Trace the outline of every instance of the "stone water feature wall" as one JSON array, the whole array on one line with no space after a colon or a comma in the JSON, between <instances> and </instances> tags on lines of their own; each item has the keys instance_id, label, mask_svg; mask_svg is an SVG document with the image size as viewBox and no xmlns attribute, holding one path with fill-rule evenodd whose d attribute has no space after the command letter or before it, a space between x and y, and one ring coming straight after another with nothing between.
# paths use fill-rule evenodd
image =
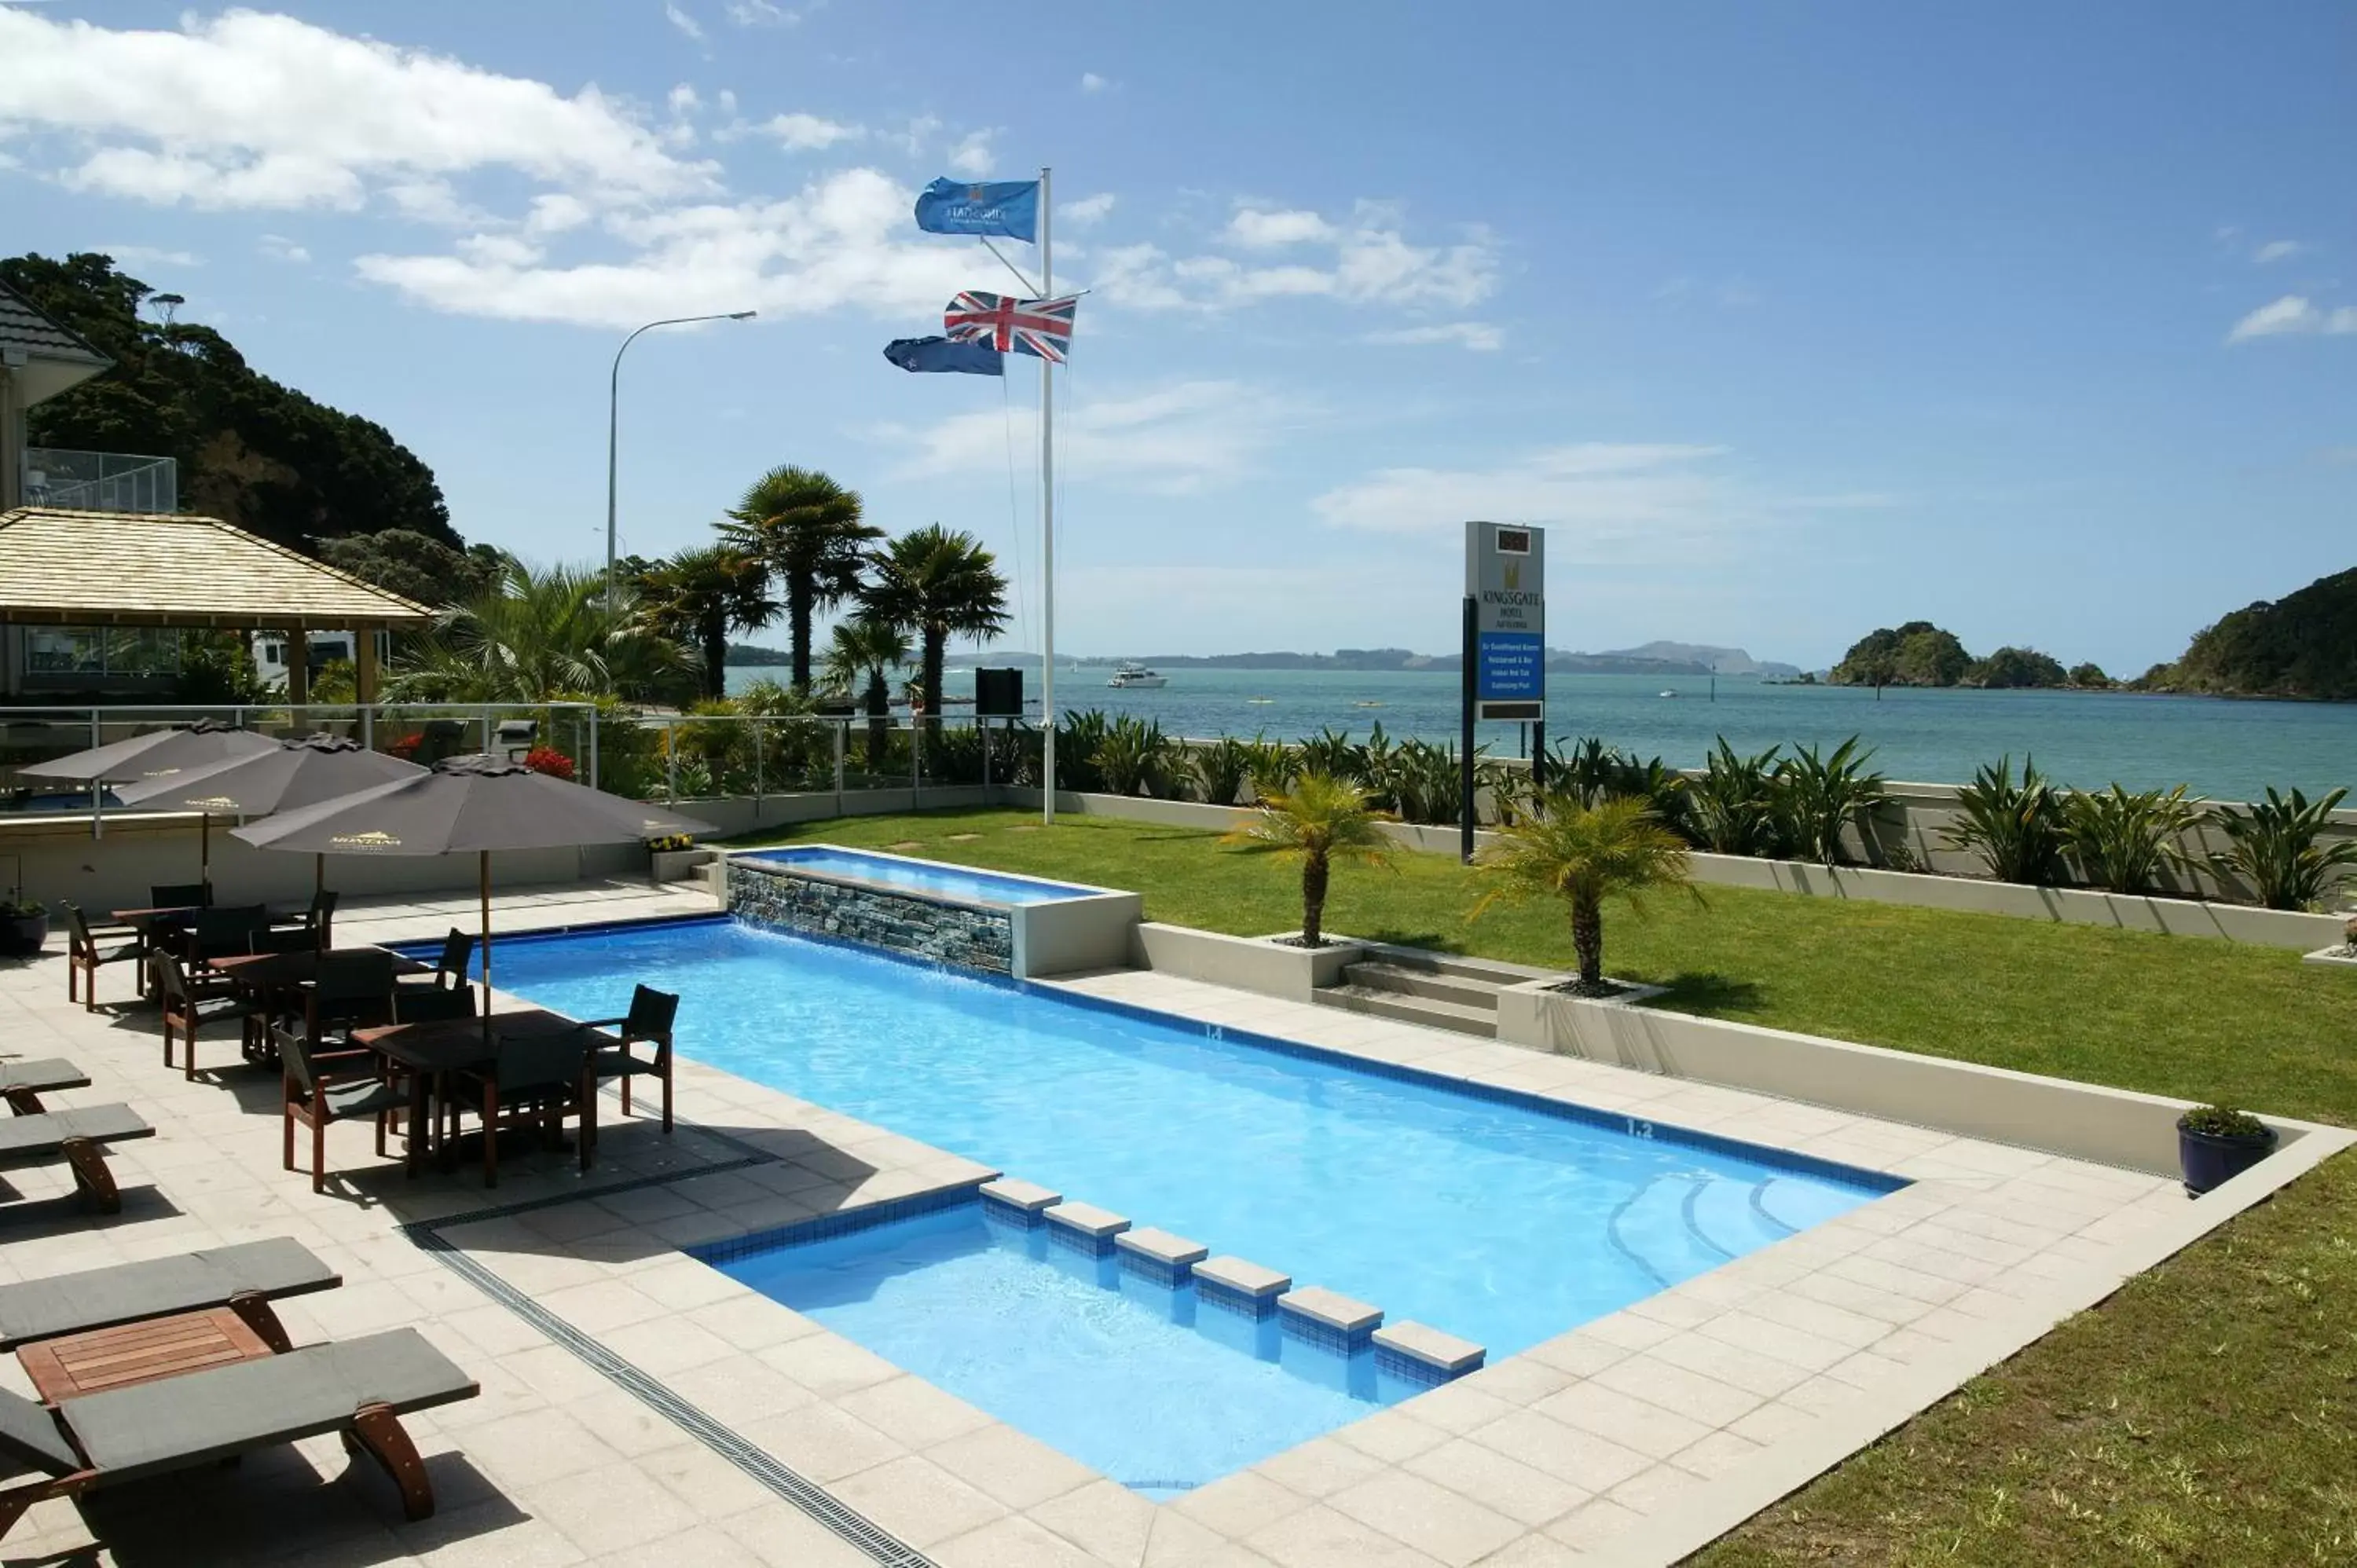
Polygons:
<instances>
[{"instance_id":1,"label":"stone water feature wall","mask_svg":"<svg viewBox=\"0 0 2357 1568\"><path fill-rule=\"evenodd\" d=\"M1006 911L968 907L732 860L726 868L727 909L741 918L777 929L832 937L901 951L977 971L1005 974L1012 972L1014 939L1011 918Z\"/></svg>"}]
</instances>

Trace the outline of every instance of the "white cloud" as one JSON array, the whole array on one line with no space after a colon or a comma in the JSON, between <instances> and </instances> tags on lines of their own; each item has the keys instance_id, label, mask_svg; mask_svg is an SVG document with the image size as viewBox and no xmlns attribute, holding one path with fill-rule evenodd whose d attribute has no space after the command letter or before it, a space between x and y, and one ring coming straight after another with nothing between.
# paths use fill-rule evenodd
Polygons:
<instances>
[{"instance_id":1,"label":"white cloud","mask_svg":"<svg viewBox=\"0 0 2357 1568\"><path fill-rule=\"evenodd\" d=\"M1250 248L1271 248L1332 239L1335 230L1315 211L1245 209L1239 210L1232 220L1225 234L1232 242Z\"/></svg>"},{"instance_id":2,"label":"white cloud","mask_svg":"<svg viewBox=\"0 0 2357 1568\"><path fill-rule=\"evenodd\" d=\"M886 145L899 148L913 158L922 156L933 138L942 129L942 122L936 117L926 115L910 119L900 133L878 132L879 137Z\"/></svg>"},{"instance_id":3,"label":"white cloud","mask_svg":"<svg viewBox=\"0 0 2357 1568\"><path fill-rule=\"evenodd\" d=\"M355 264L361 275L431 308L458 314L613 327L634 325L659 316L757 308L765 316L824 314L854 306L888 317L937 312L942 301L972 282L972 259L961 250L922 242L907 220L914 193L877 170L858 168L824 176L790 198L734 203L717 202L607 214L601 230L627 249L624 258L559 264L528 260L477 243L449 254L365 254Z\"/></svg>"},{"instance_id":4,"label":"white cloud","mask_svg":"<svg viewBox=\"0 0 2357 1568\"><path fill-rule=\"evenodd\" d=\"M2319 306L2304 296L2288 294L2249 313L2235 324L2225 340L2230 344L2275 336L2303 335L2357 335L2357 306L2344 306L2326 309Z\"/></svg>"},{"instance_id":5,"label":"white cloud","mask_svg":"<svg viewBox=\"0 0 2357 1568\"><path fill-rule=\"evenodd\" d=\"M774 138L788 151L821 150L843 142L858 139L866 134L863 128L802 113L780 113L757 128Z\"/></svg>"},{"instance_id":6,"label":"white cloud","mask_svg":"<svg viewBox=\"0 0 2357 1568\"><path fill-rule=\"evenodd\" d=\"M1059 221L1075 227L1088 227L1099 222L1110 213L1115 205L1116 198L1113 193L1100 193L1071 202L1058 205L1054 214Z\"/></svg>"},{"instance_id":7,"label":"white cloud","mask_svg":"<svg viewBox=\"0 0 2357 1568\"><path fill-rule=\"evenodd\" d=\"M1365 341L1375 344L1394 345L1451 344L1474 351L1495 351L1503 346L1502 329L1490 323L1461 321L1367 334Z\"/></svg>"},{"instance_id":8,"label":"white cloud","mask_svg":"<svg viewBox=\"0 0 2357 1568\"><path fill-rule=\"evenodd\" d=\"M952 147L948 155L948 165L953 172L973 176L987 175L992 171L996 156L991 144L996 133L990 130L971 132Z\"/></svg>"},{"instance_id":9,"label":"white cloud","mask_svg":"<svg viewBox=\"0 0 2357 1568\"><path fill-rule=\"evenodd\" d=\"M1705 537L1729 542L1766 522L1765 509L1712 469L1726 448L1698 445L1584 443L1552 448L1488 468L1451 469L1413 467L1385 468L1315 498L1311 509L1331 526L1392 535L1453 532L1469 517L1562 526L1563 532L1551 554L1590 562L1649 560Z\"/></svg>"},{"instance_id":10,"label":"white cloud","mask_svg":"<svg viewBox=\"0 0 2357 1568\"><path fill-rule=\"evenodd\" d=\"M270 233L258 236L257 250L264 258L289 263L307 263L311 259L310 253L306 247L286 237Z\"/></svg>"},{"instance_id":11,"label":"white cloud","mask_svg":"<svg viewBox=\"0 0 2357 1568\"><path fill-rule=\"evenodd\" d=\"M1112 85L1106 77L1093 71L1084 71L1080 79L1080 88L1082 92L1092 94L1103 92Z\"/></svg>"},{"instance_id":12,"label":"white cloud","mask_svg":"<svg viewBox=\"0 0 2357 1568\"><path fill-rule=\"evenodd\" d=\"M188 251L134 244L108 245L102 244L95 247L101 252L111 256L119 263L133 265L164 265L184 267L197 267L205 264L202 257Z\"/></svg>"},{"instance_id":13,"label":"white cloud","mask_svg":"<svg viewBox=\"0 0 2357 1568\"><path fill-rule=\"evenodd\" d=\"M815 0L797 9L783 8L769 0L727 0L724 12L732 23L741 27L790 27L799 25L808 16L823 7L826 0Z\"/></svg>"},{"instance_id":14,"label":"white cloud","mask_svg":"<svg viewBox=\"0 0 2357 1568\"><path fill-rule=\"evenodd\" d=\"M702 105L696 88L688 83L679 83L671 90L667 99L668 106L673 114L682 116L693 113Z\"/></svg>"},{"instance_id":15,"label":"white cloud","mask_svg":"<svg viewBox=\"0 0 2357 1568\"><path fill-rule=\"evenodd\" d=\"M1095 285L1113 303L1143 309L1224 310L1279 296L1326 296L1350 305L1466 309L1494 291L1498 265L1488 232L1476 230L1466 242L1441 246L1411 245L1398 231L1399 214L1387 205L1361 202L1346 227L1312 213L1245 209L1226 231L1232 240L1241 223L1249 243L1279 242L1301 247L1305 256L1278 265L1250 265L1219 254L1175 257L1151 242L1109 247L1098 255Z\"/></svg>"},{"instance_id":16,"label":"white cloud","mask_svg":"<svg viewBox=\"0 0 2357 1568\"><path fill-rule=\"evenodd\" d=\"M665 0L664 16L672 26L691 40L698 42L704 41L705 35L700 24L673 0Z\"/></svg>"},{"instance_id":17,"label":"white cloud","mask_svg":"<svg viewBox=\"0 0 2357 1568\"><path fill-rule=\"evenodd\" d=\"M1266 392L1229 381L1189 381L1139 392L1095 397L1060 409L1056 431L1059 478L1159 494L1189 494L1230 485L1250 475L1302 412ZM910 477L999 471L1005 467L1010 428L1006 410L991 410L956 415L921 432L888 426L878 434L914 447L904 472ZM1036 413L1017 410L1011 435L1017 454L1037 450Z\"/></svg>"},{"instance_id":18,"label":"white cloud","mask_svg":"<svg viewBox=\"0 0 2357 1568\"><path fill-rule=\"evenodd\" d=\"M575 230L593 217L592 208L578 198L564 192L552 192L536 197L522 225L530 233L553 234Z\"/></svg>"},{"instance_id":19,"label":"white cloud","mask_svg":"<svg viewBox=\"0 0 2357 1568\"><path fill-rule=\"evenodd\" d=\"M2255 263L2263 265L2295 257L2305 252L2309 247L2298 241L2279 240L2260 244L2253 252L2252 259Z\"/></svg>"},{"instance_id":20,"label":"white cloud","mask_svg":"<svg viewBox=\"0 0 2357 1568\"><path fill-rule=\"evenodd\" d=\"M189 16L179 30L118 30L0 5L0 136L20 160L77 188L153 202L219 209L358 208L372 189L498 169L618 200L683 195L711 187L710 166L680 161L632 112L588 87L567 98L544 82L482 70L446 56L338 34L295 18L233 10L211 18Z\"/></svg>"}]
</instances>

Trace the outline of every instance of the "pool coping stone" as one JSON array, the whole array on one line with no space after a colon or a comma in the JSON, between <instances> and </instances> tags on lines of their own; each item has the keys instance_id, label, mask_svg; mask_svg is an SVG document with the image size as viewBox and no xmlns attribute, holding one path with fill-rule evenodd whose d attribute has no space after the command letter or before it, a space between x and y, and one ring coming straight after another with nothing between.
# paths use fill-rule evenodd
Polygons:
<instances>
[{"instance_id":1,"label":"pool coping stone","mask_svg":"<svg viewBox=\"0 0 2357 1568\"><path fill-rule=\"evenodd\" d=\"M1237 1257L1222 1255L1197 1263L1192 1271L1199 1281L1207 1281L1236 1295L1250 1299L1275 1298L1292 1288L1292 1277Z\"/></svg>"},{"instance_id":2,"label":"pool coping stone","mask_svg":"<svg viewBox=\"0 0 2357 1568\"><path fill-rule=\"evenodd\" d=\"M1001 1177L983 1185L979 1191L985 1199L1033 1214L1062 1203L1062 1195L1039 1185L1017 1178Z\"/></svg>"},{"instance_id":3,"label":"pool coping stone","mask_svg":"<svg viewBox=\"0 0 2357 1568\"><path fill-rule=\"evenodd\" d=\"M1377 1327L1371 1336L1376 1347L1452 1378L1480 1368L1486 1357L1485 1347L1413 1320L1403 1320Z\"/></svg>"},{"instance_id":4,"label":"pool coping stone","mask_svg":"<svg viewBox=\"0 0 2357 1568\"><path fill-rule=\"evenodd\" d=\"M1308 1285L1278 1295L1279 1312L1300 1317L1353 1337L1380 1325L1384 1316L1382 1309L1323 1287Z\"/></svg>"},{"instance_id":5,"label":"pool coping stone","mask_svg":"<svg viewBox=\"0 0 2357 1568\"><path fill-rule=\"evenodd\" d=\"M1123 1252L1137 1254L1176 1271L1185 1271L1200 1262L1210 1254L1207 1246L1153 1227L1128 1230L1115 1236L1115 1248Z\"/></svg>"}]
</instances>

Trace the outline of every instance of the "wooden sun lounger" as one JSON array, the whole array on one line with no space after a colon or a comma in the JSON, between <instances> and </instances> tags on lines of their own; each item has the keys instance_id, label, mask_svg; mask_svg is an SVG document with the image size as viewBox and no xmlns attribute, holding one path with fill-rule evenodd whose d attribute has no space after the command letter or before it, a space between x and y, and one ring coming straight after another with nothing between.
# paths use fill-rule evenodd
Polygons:
<instances>
[{"instance_id":1,"label":"wooden sun lounger","mask_svg":"<svg viewBox=\"0 0 2357 1568\"><path fill-rule=\"evenodd\" d=\"M137 1478L185 1470L328 1433L339 1433L349 1452L371 1455L399 1487L408 1519L426 1519L435 1508L430 1479L400 1416L476 1396L479 1387L414 1329L404 1328L73 1399L51 1408L0 1389L0 1456L36 1477L0 1492L0 1536L33 1504Z\"/></svg>"},{"instance_id":2,"label":"wooden sun lounger","mask_svg":"<svg viewBox=\"0 0 2357 1568\"><path fill-rule=\"evenodd\" d=\"M34 1342L221 1307L233 1308L265 1343L283 1354L290 1348L285 1331L268 1305L272 1300L335 1288L341 1278L306 1247L289 1238L274 1239L106 1267L0 1286L0 1353Z\"/></svg>"},{"instance_id":3,"label":"wooden sun lounger","mask_svg":"<svg viewBox=\"0 0 2357 1568\"><path fill-rule=\"evenodd\" d=\"M0 1168L49 1163L61 1157L68 1162L83 1197L102 1213L115 1213L122 1208L119 1192L105 1161L102 1144L154 1135L154 1129L125 1105L113 1104L0 1119Z\"/></svg>"},{"instance_id":4,"label":"wooden sun lounger","mask_svg":"<svg viewBox=\"0 0 2357 1568\"><path fill-rule=\"evenodd\" d=\"M46 1092L90 1087L90 1078L67 1059L54 1058L0 1063L0 1098L5 1098L13 1112L20 1116L42 1113L45 1108L38 1096Z\"/></svg>"}]
</instances>

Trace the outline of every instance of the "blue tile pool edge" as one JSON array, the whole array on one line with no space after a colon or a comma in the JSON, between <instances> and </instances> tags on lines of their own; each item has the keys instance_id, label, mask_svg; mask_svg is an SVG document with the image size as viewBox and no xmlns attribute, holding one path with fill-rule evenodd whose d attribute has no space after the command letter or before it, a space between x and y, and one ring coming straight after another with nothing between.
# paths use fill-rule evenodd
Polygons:
<instances>
[{"instance_id":1,"label":"blue tile pool edge","mask_svg":"<svg viewBox=\"0 0 2357 1568\"><path fill-rule=\"evenodd\" d=\"M1631 1138L1676 1144L1882 1196L1910 1187L1912 1179L1698 1129L1693 1129L1357 1055L1344 1048L1324 1047L1205 1021L1070 989L1049 982L1024 980L834 936L801 930L784 931L726 914L651 917L536 930L500 940L511 944L638 928L735 923L778 938L834 947L1013 991L1055 997L1076 1006L1200 1036L1205 1039L1310 1060L1430 1089L1453 1092ZM396 950L429 957L439 952L439 941L394 944Z\"/></svg>"}]
</instances>

